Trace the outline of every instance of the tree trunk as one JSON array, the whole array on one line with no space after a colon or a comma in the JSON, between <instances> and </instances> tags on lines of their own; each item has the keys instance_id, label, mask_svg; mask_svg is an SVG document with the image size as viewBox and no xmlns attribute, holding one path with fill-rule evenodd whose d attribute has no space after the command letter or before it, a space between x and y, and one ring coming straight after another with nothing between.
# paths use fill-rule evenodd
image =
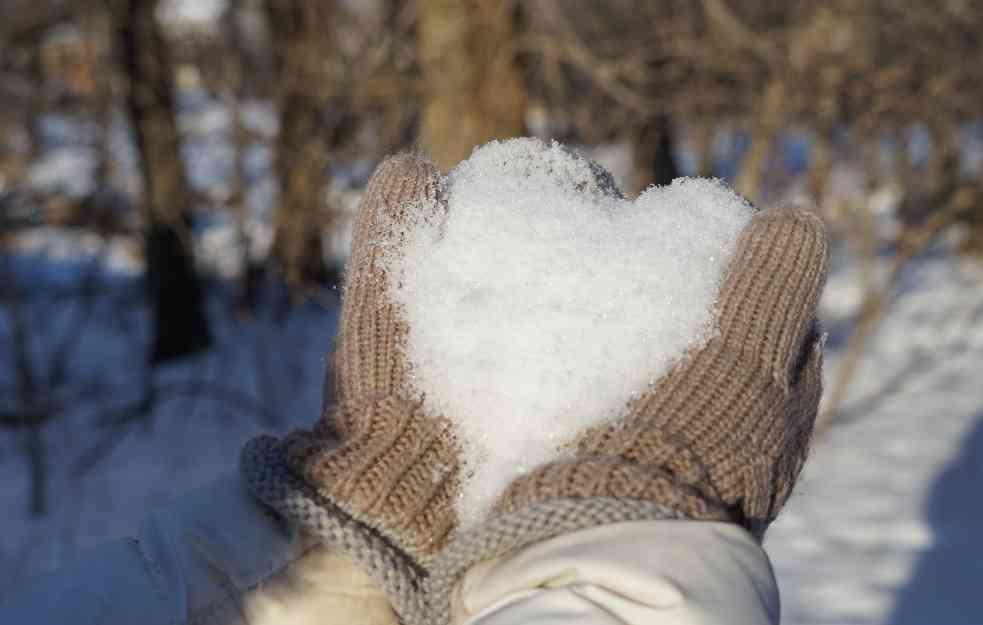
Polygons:
<instances>
[{"instance_id":1,"label":"tree trunk","mask_svg":"<svg viewBox=\"0 0 983 625\"><path fill-rule=\"evenodd\" d=\"M474 147L493 139L521 136L525 133L524 116L526 98L525 89L512 47L515 35L517 16L515 3L505 0L420 0L419 43L427 89L422 112L421 142L439 167L446 170L470 155Z\"/></svg>"},{"instance_id":2,"label":"tree trunk","mask_svg":"<svg viewBox=\"0 0 983 625\"><path fill-rule=\"evenodd\" d=\"M295 291L309 285L325 282L328 276L323 254L322 233L332 225L325 197L325 187L328 159L329 130L325 123L333 95L332 82L325 69L330 54L326 39L334 4L328 1L312 2L305 0L268 0L267 7L280 86L279 97L280 127L276 147L276 169L280 186L279 204L275 222L273 253L289 286Z\"/></svg>"},{"instance_id":3,"label":"tree trunk","mask_svg":"<svg viewBox=\"0 0 983 625\"><path fill-rule=\"evenodd\" d=\"M171 67L166 46L155 17L156 0L112 0L114 32L126 77L126 98L139 152L144 194L142 200L147 231L146 240L147 284L154 311L155 332L151 362L156 364L203 350L210 346L211 338L204 310L203 294L194 265L191 232L190 195L180 151L180 139L176 122Z\"/></svg>"},{"instance_id":4,"label":"tree trunk","mask_svg":"<svg viewBox=\"0 0 983 625\"><path fill-rule=\"evenodd\" d=\"M636 191L642 191L650 185L668 185L681 174L674 155L675 137L670 120L667 116L661 115L648 120L636 133L634 149L635 177Z\"/></svg>"},{"instance_id":5,"label":"tree trunk","mask_svg":"<svg viewBox=\"0 0 983 625\"><path fill-rule=\"evenodd\" d=\"M241 315L251 314L258 303L261 279L263 273L262 268L250 254L251 242L248 227L246 153L250 142L242 111L242 103L247 95L247 54L240 27L238 11L242 11L242 5L233 5L227 8L222 22L228 50L222 65L225 81L220 89L221 96L230 114L232 130L233 164L229 205L235 216L239 240L241 273L236 290L235 305L236 312Z\"/></svg>"}]
</instances>

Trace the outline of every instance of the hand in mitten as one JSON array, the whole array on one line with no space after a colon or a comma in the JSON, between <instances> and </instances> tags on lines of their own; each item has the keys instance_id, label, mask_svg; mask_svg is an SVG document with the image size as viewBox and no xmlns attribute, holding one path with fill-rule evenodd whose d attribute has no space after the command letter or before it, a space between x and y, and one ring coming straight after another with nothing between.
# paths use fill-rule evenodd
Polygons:
<instances>
[{"instance_id":1,"label":"hand in mitten","mask_svg":"<svg viewBox=\"0 0 983 625\"><path fill-rule=\"evenodd\" d=\"M408 374L403 349L408 327L397 306L390 300L385 258L400 253L405 226L418 220L438 217L442 207L437 198L442 179L433 165L417 154L393 156L380 165L370 181L357 216L349 268L345 278L340 325L333 362L337 406L328 410L311 431L296 432L281 442L266 436L251 441L243 451L242 471L247 484L260 499L329 546L345 552L385 590L404 621L420 621L425 601L422 590L428 563L447 538L455 523L453 500L458 478L458 460L448 420L425 414Z\"/></svg>"},{"instance_id":2,"label":"hand in mitten","mask_svg":"<svg viewBox=\"0 0 983 625\"><path fill-rule=\"evenodd\" d=\"M408 231L422 223L441 224L446 218L447 203L439 195L445 182L432 164L418 154L401 154L382 163L371 179L359 209L343 294L341 321L329 378L338 397L311 431L296 432L282 441L263 436L249 443L243 451L242 470L246 482L257 497L332 548L345 552L386 591L402 619L417 623L427 618L426 583L432 561L457 525L455 506L459 493L461 465L456 432L447 418L423 410L424 389L415 387L405 349L410 327L403 308L393 299L393 269L408 244ZM617 194L609 174L592 163L581 183L596 193ZM527 156L534 161L539 156L532 151Z\"/></svg>"},{"instance_id":3,"label":"hand in mitten","mask_svg":"<svg viewBox=\"0 0 983 625\"><path fill-rule=\"evenodd\" d=\"M457 538L442 554L434 572L433 587L439 622L446 622L451 588L465 570L477 562L509 554L527 545L570 532L610 523L657 519L684 519L735 522L759 539L787 500L805 460L821 392L822 338L815 310L826 276L827 244L822 222L808 211L775 209L755 213L740 233L724 273L713 312L717 331L700 347L689 352L649 388L627 404L622 416L585 430L573 444L573 453L536 467L513 480L500 497L493 513L478 527Z\"/></svg>"},{"instance_id":4,"label":"hand in mitten","mask_svg":"<svg viewBox=\"0 0 983 625\"><path fill-rule=\"evenodd\" d=\"M585 432L578 440L576 458L544 465L512 482L498 506L502 512L516 511L535 503L557 499L603 497L653 501L688 519L731 520L760 537L786 501L804 463L821 392L822 341L815 311L826 273L826 239L821 220L805 210L772 209L755 214L740 235L720 289L715 313L718 330L705 346L689 354L628 407L624 417Z\"/></svg>"}]
</instances>

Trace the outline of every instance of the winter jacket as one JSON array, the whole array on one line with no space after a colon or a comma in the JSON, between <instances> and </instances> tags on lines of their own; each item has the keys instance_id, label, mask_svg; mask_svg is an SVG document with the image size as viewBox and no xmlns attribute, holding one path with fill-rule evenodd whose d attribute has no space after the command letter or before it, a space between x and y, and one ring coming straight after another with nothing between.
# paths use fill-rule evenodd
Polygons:
<instances>
[{"instance_id":1,"label":"winter jacket","mask_svg":"<svg viewBox=\"0 0 983 625\"><path fill-rule=\"evenodd\" d=\"M394 625L398 622L386 599L349 560L294 534L252 498L232 476L184 499L180 505L145 522L137 536L100 547L64 569L38 580L27 590L0 607L0 624L203 625L333 624ZM736 526L710 522L664 520L617 524L571 533L473 567L454 590L453 625L544 625L552 623L622 625L769 625L780 621L777 588L768 558L751 536Z\"/></svg>"}]
</instances>

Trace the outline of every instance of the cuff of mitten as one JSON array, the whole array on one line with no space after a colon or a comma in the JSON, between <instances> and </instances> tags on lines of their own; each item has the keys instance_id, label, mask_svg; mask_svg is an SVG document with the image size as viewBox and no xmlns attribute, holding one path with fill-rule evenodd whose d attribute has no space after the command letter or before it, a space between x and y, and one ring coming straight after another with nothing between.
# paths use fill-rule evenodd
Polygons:
<instances>
[{"instance_id":1,"label":"cuff of mitten","mask_svg":"<svg viewBox=\"0 0 983 625\"><path fill-rule=\"evenodd\" d=\"M444 542L454 525L454 496L457 490L457 457L449 421L425 415L421 403L388 396L342 407L336 416L343 443L339 446L336 441L318 434L299 431L285 438L282 447L288 468L324 498L331 501L355 519L375 529L398 545L417 562L425 566Z\"/></svg>"},{"instance_id":2,"label":"cuff of mitten","mask_svg":"<svg viewBox=\"0 0 983 625\"><path fill-rule=\"evenodd\" d=\"M327 546L347 554L386 594L402 620L411 625L421 625L428 620L427 596L424 590L426 575L423 569L387 538L371 527L357 520L336 505L321 496L289 470L285 461L281 442L272 437L262 436L248 442L242 452L240 462L241 475L253 495L280 515Z\"/></svg>"},{"instance_id":3,"label":"cuff of mitten","mask_svg":"<svg viewBox=\"0 0 983 625\"><path fill-rule=\"evenodd\" d=\"M685 519L684 515L676 510L650 501L604 497L592 497L583 499L558 499L534 503L516 510L495 515L483 524L456 537L439 555L431 568L429 583L430 591L431 623L435 625L449 625L451 620L453 590L455 586L470 568L481 562L509 555L532 544L577 531L615 523L662 519Z\"/></svg>"},{"instance_id":4,"label":"cuff of mitten","mask_svg":"<svg viewBox=\"0 0 983 625\"><path fill-rule=\"evenodd\" d=\"M738 521L737 514L722 502L717 501L659 465L630 462L617 458L608 458L599 456L558 461L545 464L513 481L502 496L497 506L500 512L513 512L537 502L565 499L607 498L622 500L639 500L652 502L667 509L672 509L683 519L732 522Z\"/></svg>"}]
</instances>

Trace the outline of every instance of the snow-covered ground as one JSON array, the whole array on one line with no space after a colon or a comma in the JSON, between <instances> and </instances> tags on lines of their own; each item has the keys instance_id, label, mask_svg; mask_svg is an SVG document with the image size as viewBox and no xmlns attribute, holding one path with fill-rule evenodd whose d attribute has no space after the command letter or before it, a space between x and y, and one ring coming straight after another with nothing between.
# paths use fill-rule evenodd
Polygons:
<instances>
[{"instance_id":1,"label":"snow-covered ground","mask_svg":"<svg viewBox=\"0 0 983 625\"><path fill-rule=\"evenodd\" d=\"M333 340L337 319L337 294L328 291L300 306L287 307L286 294L268 286L253 317L239 318L234 313L229 285L210 284L207 293L214 347L207 353L149 373L146 364L151 321L126 243L115 240L101 254L97 242L54 229L41 229L24 240L24 248L5 260L25 292L19 308L26 327L30 369L40 387L53 389L43 399L58 408L43 429L46 513L39 517L31 515L30 432L9 428L0 429L0 600L42 572L57 569L88 547L134 533L141 518L166 507L186 492L236 469L238 450L249 437L261 432L279 433L309 423L319 414L324 358ZM18 406L11 319L8 306L0 306L0 413ZM52 365L66 352L65 374L58 383ZM150 411L141 410L147 387L157 391ZM92 299L78 295L78 285L87 281L94 287Z\"/></svg>"}]
</instances>

